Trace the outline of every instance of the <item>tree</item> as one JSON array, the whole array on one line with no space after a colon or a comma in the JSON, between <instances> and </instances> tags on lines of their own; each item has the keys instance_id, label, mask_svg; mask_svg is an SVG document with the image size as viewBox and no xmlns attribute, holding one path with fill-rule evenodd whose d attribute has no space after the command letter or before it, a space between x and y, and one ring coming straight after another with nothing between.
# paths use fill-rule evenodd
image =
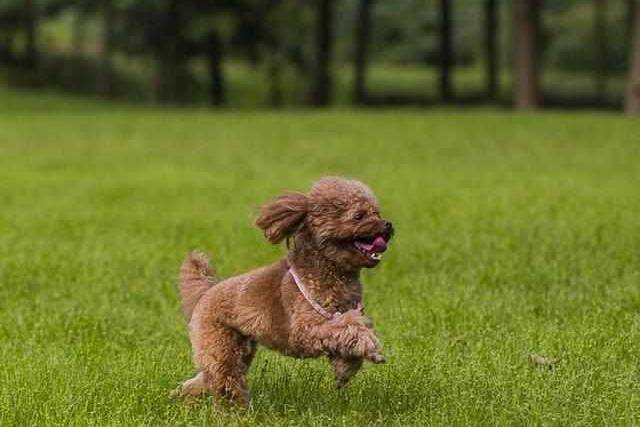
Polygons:
<instances>
[{"instance_id":1,"label":"tree","mask_svg":"<svg viewBox=\"0 0 640 427\"><path fill-rule=\"evenodd\" d=\"M332 44L334 0L316 0L317 9L316 13L315 36L315 71L312 85L311 104L315 106L325 106L330 103L332 90L331 67Z\"/></svg>"},{"instance_id":2,"label":"tree","mask_svg":"<svg viewBox=\"0 0 640 427\"><path fill-rule=\"evenodd\" d=\"M453 62L453 48L451 6L451 0L440 0L440 61L440 91L441 99L445 102L449 102L453 98L451 83L451 70Z\"/></svg>"},{"instance_id":3,"label":"tree","mask_svg":"<svg viewBox=\"0 0 640 427\"><path fill-rule=\"evenodd\" d=\"M24 60L24 64L29 68L36 68L38 62L37 39L37 14L36 7L33 0L24 0L23 19L26 42Z\"/></svg>"},{"instance_id":4,"label":"tree","mask_svg":"<svg viewBox=\"0 0 640 427\"><path fill-rule=\"evenodd\" d=\"M249 7L248 1L240 3L236 0L221 0L214 2L205 2L198 0L130 0L126 6L121 8L121 22L122 30L116 33L127 36L118 39L119 46L130 55L151 56L155 63L155 75L152 82L154 101L161 103L180 103L192 101L195 87L195 79L188 67L190 60L195 57L201 58L207 66L206 73L209 78L208 97L210 105L219 106L225 103L226 95L223 61L225 57L225 48L236 20L237 15ZM123 0L119 0L118 5L122 4Z\"/></svg>"},{"instance_id":5,"label":"tree","mask_svg":"<svg viewBox=\"0 0 640 427\"><path fill-rule=\"evenodd\" d=\"M21 59L15 51L14 41L18 33L23 29L23 4L14 1L3 5L0 9L0 63L17 65Z\"/></svg>"},{"instance_id":6,"label":"tree","mask_svg":"<svg viewBox=\"0 0 640 427\"><path fill-rule=\"evenodd\" d=\"M371 17L373 0L360 0L356 18L355 29L354 69L354 99L357 104L365 104L367 99L366 86L366 76L368 48L371 24Z\"/></svg>"},{"instance_id":7,"label":"tree","mask_svg":"<svg viewBox=\"0 0 640 427\"><path fill-rule=\"evenodd\" d=\"M513 5L514 27L516 34L515 65L516 65L515 88L516 94L516 108L521 109L536 108L539 103L539 94L538 45L540 12L541 0L514 0Z\"/></svg>"},{"instance_id":8,"label":"tree","mask_svg":"<svg viewBox=\"0 0 640 427\"><path fill-rule=\"evenodd\" d=\"M157 65L157 73L155 85L156 89L156 99L162 103L170 103L182 101L188 96L186 89L188 81L187 59L189 54L184 34L187 17L185 11L192 4L178 0L168 0L166 6L159 11L160 16L155 31L156 42L155 47L155 54Z\"/></svg>"},{"instance_id":9,"label":"tree","mask_svg":"<svg viewBox=\"0 0 640 427\"><path fill-rule=\"evenodd\" d=\"M498 97L498 93L499 89L498 84L499 75L498 40L499 21L498 16L498 0L485 0L484 6L485 16L485 42L486 64L486 90L488 98L494 100Z\"/></svg>"},{"instance_id":10,"label":"tree","mask_svg":"<svg viewBox=\"0 0 640 427\"><path fill-rule=\"evenodd\" d=\"M626 99L626 110L627 114L636 115L640 115L640 7L634 7L633 26L633 42L630 51L630 65L629 78Z\"/></svg>"},{"instance_id":11,"label":"tree","mask_svg":"<svg viewBox=\"0 0 640 427\"><path fill-rule=\"evenodd\" d=\"M223 52L222 40L215 30L211 30L207 44L207 59L210 77L210 103L214 106L220 106L224 104L225 100L225 92L224 77L222 68Z\"/></svg>"},{"instance_id":12,"label":"tree","mask_svg":"<svg viewBox=\"0 0 640 427\"><path fill-rule=\"evenodd\" d=\"M86 33L86 27L87 10L80 4L75 5L75 11L71 30L72 36L71 46L73 54L78 57L82 57L84 53Z\"/></svg>"},{"instance_id":13,"label":"tree","mask_svg":"<svg viewBox=\"0 0 640 427\"><path fill-rule=\"evenodd\" d=\"M279 0L260 1L254 8L254 15L263 18L256 21L252 48L256 53L264 51L265 55L259 55L266 59L267 81L268 81L267 96L268 104L273 107L281 107L284 102L284 94L282 84L283 67L286 59L287 32L293 19L299 19L298 14L291 14L293 3Z\"/></svg>"},{"instance_id":14,"label":"tree","mask_svg":"<svg viewBox=\"0 0 640 427\"><path fill-rule=\"evenodd\" d=\"M263 31L263 35L265 47L270 53L267 61L268 95L268 102L271 107L279 107L283 105L284 101L284 95L282 85L282 80L283 66L286 60L285 56L285 32L287 28L288 19L286 7L278 8L280 1L272 1L267 4L267 10L265 11L266 21L271 31L267 30Z\"/></svg>"},{"instance_id":15,"label":"tree","mask_svg":"<svg viewBox=\"0 0 640 427\"><path fill-rule=\"evenodd\" d=\"M114 46L114 28L115 12L112 0L101 0L102 30L102 41L100 61L100 68L98 76L98 93L103 96L110 97L114 94L114 72L112 64L112 58Z\"/></svg>"},{"instance_id":16,"label":"tree","mask_svg":"<svg viewBox=\"0 0 640 427\"><path fill-rule=\"evenodd\" d=\"M605 103L606 94L607 72L608 56L606 27L607 5L607 0L594 0L594 21L595 57L594 80L597 98L600 104Z\"/></svg>"},{"instance_id":17,"label":"tree","mask_svg":"<svg viewBox=\"0 0 640 427\"><path fill-rule=\"evenodd\" d=\"M626 27L627 37L631 46L633 35L633 31L635 12L637 8L637 0L626 0L627 6L627 18Z\"/></svg>"}]
</instances>

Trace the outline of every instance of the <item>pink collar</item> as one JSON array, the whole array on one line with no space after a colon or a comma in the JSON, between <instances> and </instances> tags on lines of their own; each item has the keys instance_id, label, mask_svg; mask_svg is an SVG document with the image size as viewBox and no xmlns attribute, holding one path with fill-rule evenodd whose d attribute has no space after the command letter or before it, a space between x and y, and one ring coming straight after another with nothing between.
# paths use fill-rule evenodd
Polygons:
<instances>
[{"instance_id":1,"label":"pink collar","mask_svg":"<svg viewBox=\"0 0 640 427\"><path fill-rule=\"evenodd\" d=\"M303 283L291 265L289 265L289 272L293 278L295 283L303 296L315 311L327 319L333 319L343 314L337 311L333 314L330 313L316 302L316 301L312 299Z\"/></svg>"}]
</instances>

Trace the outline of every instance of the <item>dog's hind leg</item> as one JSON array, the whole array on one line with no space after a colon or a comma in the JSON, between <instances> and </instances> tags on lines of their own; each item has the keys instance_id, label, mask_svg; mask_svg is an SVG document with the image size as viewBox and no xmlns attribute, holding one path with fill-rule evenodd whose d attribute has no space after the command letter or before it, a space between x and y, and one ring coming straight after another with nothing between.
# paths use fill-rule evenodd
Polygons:
<instances>
[{"instance_id":1,"label":"dog's hind leg","mask_svg":"<svg viewBox=\"0 0 640 427\"><path fill-rule=\"evenodd\" d=\"M361 358L344 358L335 356L331 358L335 376L336 386L340 388L344 387L354 375L358 372L362 365L363 359Z\"/></svg>"},{"instance_id":2,"label":"dog's hind leg","mask_svg":"<svg viewBox=\"0 0 640 427\"><path fill-rule=\"evenodd\" d=\"M202 336L202 345L196 353L196 360L203 371L203 377L207 390L219 397L227 399L233 403L242 406L249 405L249 394L246 381L246 375L256 350L256 344L254 340L220 323L206 327L206 335Z\"/></svg>"},{"instance_id":3,"label":"dog's hind leg","mask_svg":"<svg viewBox=\"0 0 640 427\"><path fill-rule=\"evenodd\" d=\"M194 377L186 381L177 388L172 394L173 397L178 397L183 398L187 400L197 398L203 395L207 392L207 389L204 372L198 372Z\"/></svg>"}]
</instances>

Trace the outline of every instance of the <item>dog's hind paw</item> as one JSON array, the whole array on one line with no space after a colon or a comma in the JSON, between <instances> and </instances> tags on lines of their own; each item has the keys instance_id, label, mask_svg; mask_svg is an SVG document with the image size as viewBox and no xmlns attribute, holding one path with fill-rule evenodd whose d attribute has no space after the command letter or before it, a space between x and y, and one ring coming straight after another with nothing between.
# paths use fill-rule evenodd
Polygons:
<instances>
[{"instance_id":1,"label":"dog's hind paw","mask_svg":"<svg viewBox=\"0 0 640 427\"><path fill-rule=\"evenodd\" d=\"M172 399L177 399L182 398L182 387L181 385L173 389L169 394L169 398Z\"/></svg>"},{"instance_id":2,"label":"dog's hind paw","mask_svg":"<svg viewBox=\"0 0 640 427\"><path fill-rule=\"evenodd\" d=\"M372 362L376 364L382 364L386 363L386 360L384 356L378 353L374 353L374 354L367 356L367 359Z\"/></svg>"},{"instance_id":3,"label":"dog's hind paw","mask_svg":"<svg viewBox=\"0 0 640 427\"><path fill-rule=\"evenodd\" d=\"M202 372L200 372L194 377L186 381L173 390L170 394L170 397L174 399L181 399L187 401L198 400L196 399L206 394L207 389L204 380L204 376Z\"/></svg>"}]
</instances>

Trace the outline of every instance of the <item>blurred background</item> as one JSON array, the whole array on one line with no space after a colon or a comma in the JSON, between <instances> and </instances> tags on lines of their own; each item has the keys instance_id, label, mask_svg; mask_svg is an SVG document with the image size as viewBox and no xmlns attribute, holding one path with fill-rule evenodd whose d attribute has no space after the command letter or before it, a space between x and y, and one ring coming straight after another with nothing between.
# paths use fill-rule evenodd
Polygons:
<instances>
[{"instance_id":1,"label":"blurred background","mask_svg":"<svg viewBox=\"0 0 640 427\"><path fill-rule=\"evenodd\" d=\"M640 41L632 42L640 24L640 8L635 0L393 0L241 0L223 1L187 0L0 0L0 79L5 85L43 90L54 90L141 103L199 105L221 108L352 105L497 105L520 108L553 107L626 109L629 113L640 112Z\"/></svg>"},{"instance_id":2,"label":"blurred background","mask_svg":"<svg viewBox=\"0 0 640 427\"><path fill-rule=\"evenodd\" d=\"M162 426L167 425L264 426L587 425L640 425L640 120L622 114L640 114L640 0L0 0L0 426ZM381 268L363 274L365 304L383 341L388 365L364 368L347 390L337 392L325 361L296 361L260 350L251 371L252 410L221 413L210 400L191 406L168 399L169 392L194 373L186 326L179 306L176 276L185 252L196 248L210 254L223 278L275 261L285 248L269 245L252 222L259 205L285 190L306 191L314 180L325 175L353 176L371 185L398 231Z\"/></svg>"}]
</instances>

